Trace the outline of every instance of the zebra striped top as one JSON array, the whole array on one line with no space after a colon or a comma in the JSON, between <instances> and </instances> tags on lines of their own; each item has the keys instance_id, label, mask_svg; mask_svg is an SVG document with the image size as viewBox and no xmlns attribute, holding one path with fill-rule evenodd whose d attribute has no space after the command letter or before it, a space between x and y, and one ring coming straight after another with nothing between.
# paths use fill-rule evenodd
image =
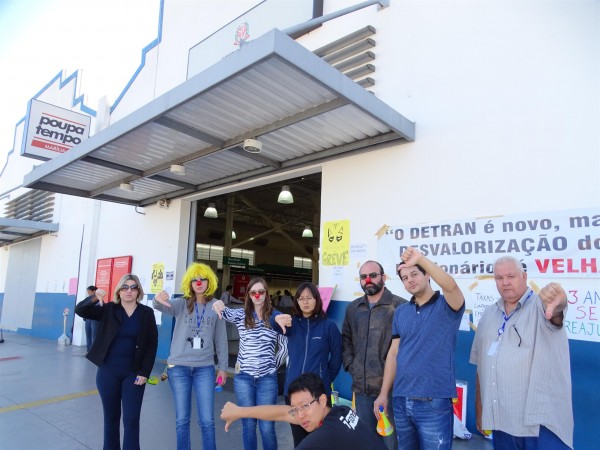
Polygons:
<instances>
[{"instance_id":1,"label":"zebra striped top","mask_svg":"<svg viewBox=\"0 0 600 450\"><path fill-rule=\"evenodd\" d=\"M234 324L238 329L240 337L239 346L238 361L240 370L254 377L259 377L274 373L287 359L287 337L278 334L275 330L265 327L265 322L255 317L256 324L254 328L246 328L245 323L245 312L243 308L236 309L232 309L225 307L222 313L224 319ZM277 355L275 352L276 344L278 346Z\"/></svg>"}]
</instances>

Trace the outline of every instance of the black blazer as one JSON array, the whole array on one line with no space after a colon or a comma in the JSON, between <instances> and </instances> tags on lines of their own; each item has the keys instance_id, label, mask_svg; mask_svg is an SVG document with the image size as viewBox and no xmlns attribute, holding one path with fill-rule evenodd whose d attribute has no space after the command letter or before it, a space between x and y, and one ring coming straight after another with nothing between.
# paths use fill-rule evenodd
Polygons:
<instances>
[{"instance_id":1,"label":"black blazer","mask_svg":"<svg viewBox=\"0 0 600 450\"><path fill-rule=\"evenodd\" d=\"M85 319L100 320L96 337L86 357L97 366L101 366L116 335L121 324L121 320L118 311L125 312L121 305L109 302L99 307L97 303L91 303L94 296L90 296L75 306L75 313ZM140 331L137 340L132 370L138 375L148 378L152 370L156 355L158 343L158 332L153 309L138 303L141 323Z\"/></svg>"}]
</instances>

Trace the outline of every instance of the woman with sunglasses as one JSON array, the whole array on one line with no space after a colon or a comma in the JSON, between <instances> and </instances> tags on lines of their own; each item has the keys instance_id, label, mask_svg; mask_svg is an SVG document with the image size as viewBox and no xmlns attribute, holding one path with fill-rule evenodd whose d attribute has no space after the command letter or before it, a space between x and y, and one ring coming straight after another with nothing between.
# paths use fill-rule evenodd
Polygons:
<instances>
[{"instance_id":1,"label":"woman with sunglasses","mask_svg":"<svg viewBox=\"0 0 600 450\"><path fill-rule=\"evenodd\" d=\"M327 397L331 394L331 384L339 372L342 362L342 344L340 331L335 323L327 318L319 290L313 283L303 282L298 287L292 301L292 315L282 314L277 311L271 316L271 323L274 329L287 336L289 360L287 365L284 392L286 404L291 404L288 391L290 383L304 373L311 372L316 374L323 380ZM309 434L302 426L292 423L291 427L295 448Z\"/></svg>"},{"instance_id":2,"label":"woman with sunglasses","mask_svg":"<svg viewBox=\"0 0 600 450\"><path fill-rule=\"evenodd\" d=\"M273 329L270 322L270 317L273 312L266 281L261 278L254 278L249 283L245 298L245 304L243 309L231 309L225 306L222 301L217 301L214 306L215 311L224 319L234 324L238 329L240 337L238 359L236 365L236 374L234 378L234 389L238 402L242 406L270 405L276 404L278 392L277 375L277 369L285 359L287 355L286 342ZM261 435L264 450L277 450L277 443L274 422L270 421L259 420L258 425ZM244 450L257 450L256 419L247 418L242 420L243 442ZM280 350L276 353L277 344Z\"/></svg>"},{"instance_id":3,"label":"woman with sunglasses","mask_svg":"<svg viewBox=\"0 0 600 450\"><path fill-rule=\"evenodd\" d=\"M99 321L97 335L86 357L98 366L96 382L104 413L104 450L120 450L120 418L123 417L123 450L139 450L139 424L142 402L146 383L154 364L158 342L158 333L153 309L139 303L145 294L136 275L128 274L122 277L115 292L113 302L105 300L106 292L98 288L94 295L76 305L74 312L83 318ZM96 307L99 302L102 307Z\"/></svg>"},{"instance_id":4,"label":"woman with sunglasses","mask_svg":"<svg viewBox=\"0 0 600 450\"><path fill-rule=\"evenodd\" d=\"M192 389L194 390L199 424L202 438L202 448L206 450L216 450L214 415L214 402L215 384L224 385L227 379L228 355L228 347L225 323L219 319L212 307L215 301L213 295L218 285L217 277L208 265L199 263L191 263L183 277L181 287L183 298L169 299L169 294L162 290L155 296L153 304L156 310L175 317L175 323L168 360L168 377L173 395L176 417L177 450L187 450L191 449L190 432L191 402ZM216 374L214 364L215 350L218 362Z\"/></svg>"}]
</instances>

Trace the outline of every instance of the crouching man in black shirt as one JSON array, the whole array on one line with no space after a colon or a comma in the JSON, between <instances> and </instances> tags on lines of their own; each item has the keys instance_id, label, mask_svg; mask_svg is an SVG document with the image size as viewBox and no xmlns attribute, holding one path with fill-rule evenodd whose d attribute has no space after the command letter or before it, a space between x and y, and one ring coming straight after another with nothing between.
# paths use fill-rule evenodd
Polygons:
<instances>
[{"instance_id":1,"label":"crouching man in black shirt","mask_svg":"<svg viewBox=\"0 0 600 450\"><path fill-rule=\"evenodd\" d=\"M310 434L295 448L303 450L386 450L386 446L373 429L367 426L365 422L360 420L354 411L346 406L331 406L329 397L325 393L324 384L320 377L312 373L304 373L297 378L289 385L288 392L291 405L265 405L250 407L240 407L230 402L225 403L221 413L221 419L226 421L225 430L228 431L229 425L237 419L246 418L253 418L271 421L282 421L302 426Z\"/></svg>"}]
</instances>

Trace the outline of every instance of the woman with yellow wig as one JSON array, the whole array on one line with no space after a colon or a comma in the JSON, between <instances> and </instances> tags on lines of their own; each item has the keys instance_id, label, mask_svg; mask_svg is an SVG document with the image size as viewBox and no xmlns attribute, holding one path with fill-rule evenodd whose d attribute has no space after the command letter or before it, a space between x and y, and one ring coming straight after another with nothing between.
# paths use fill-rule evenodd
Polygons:
<instances>
[{"instance_id":1,"label":"woman with yellow wig","mask_svg":"<svg viewBox=\"0 0 600 450\"><path fill-rule=\"evenodd\" d=\"M214 383L224 385L227 379L228 355L228 347L225 323L221 321L212 307L215 301L213 297L218 285L217 277L208 265L199 263L192 263L185 272L181 286L183 297L169 300L169 295L163 290L154 297L154 309L175 317L175 324L168 361L168 377L173 395L176 417L177 450L187 450L191 449L190 434L191 394L193 389L195 393L197 412L202 439L202 448L206 450L216 450L214 418ZM216 372L214 364L215 348L218 362Z\"/></svg>"}]
</instances>

